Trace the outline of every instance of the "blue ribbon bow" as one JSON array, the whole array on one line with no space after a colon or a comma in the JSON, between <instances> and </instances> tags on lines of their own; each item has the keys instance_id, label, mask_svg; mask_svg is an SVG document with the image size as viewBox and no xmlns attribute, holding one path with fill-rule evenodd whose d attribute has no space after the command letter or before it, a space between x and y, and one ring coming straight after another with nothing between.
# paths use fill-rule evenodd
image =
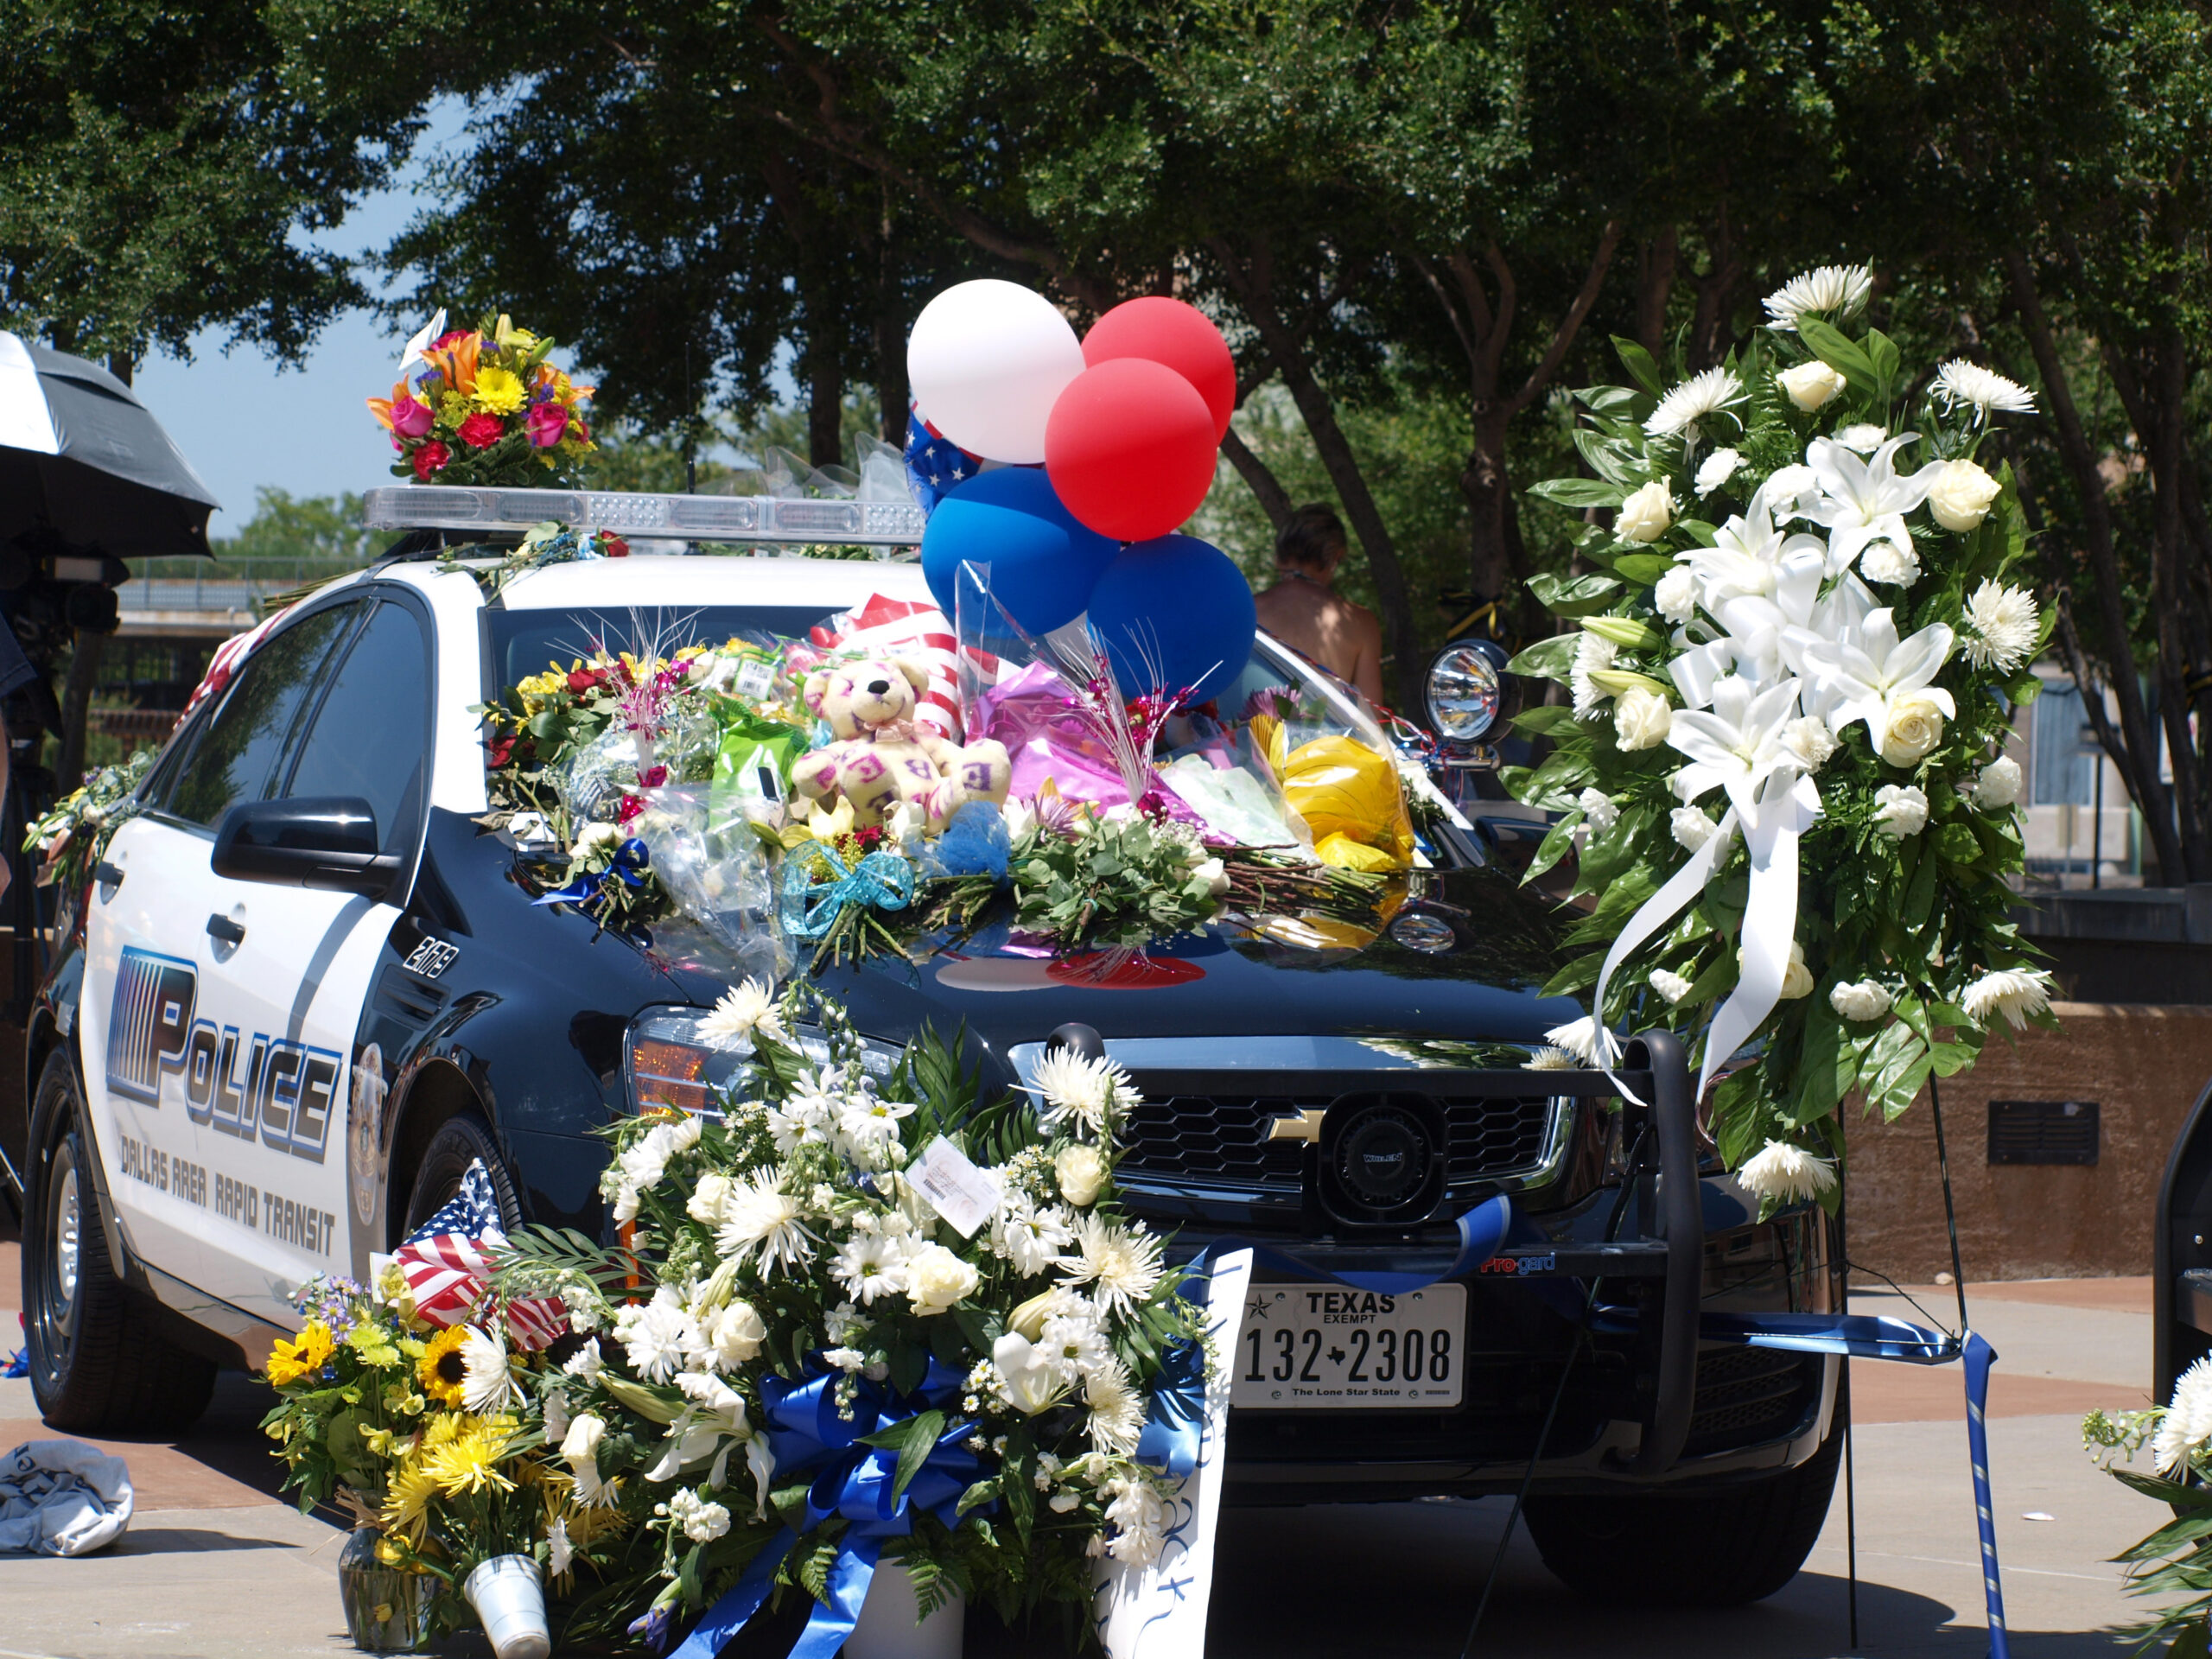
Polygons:
<instances>
[{"instance_id":1,"label":"blue ribbon bow","mask_svg":"<svg viewBox=\"0 0 2212 1659\"><path fill-rule=\"evenodd\" d=\"M607 880L617 879L632 889L641 887L651 861L650 850L643 841L632 836L620 843L608 868L603 871L584 871L563 888L543 894L532 902L537 906L565 902L586 906L598 899Z\"/></svg>"},{"instance_id":2,"label":"blue ribbon bow","mask_svg":"<svg viewBox=\"0 0 2212 1659\"><path fill-rule=\"evenodd\" d=\"M845 1374L830 1370L796 1383L772 1376L760 1385L766 1435L779 1475L815 1472L799 1533L785 1529L757 1556L736 1585L709 1611L671 1659L712 1659L765 1602L779 1564L798 1536L836 1516L848 1522L829 1575L827 1605L817 1604L789 1659L833 1659L855 1627L885 1541L912 1534L915 1516L926 1511L949 1528L957 1523L959 1498L981 1474L980 1462L965 1444L977 1431L970 1421L950 1421L903 1492L893 1492L900 1452L861 1443L865 1437L956 1400L965 1383L962 1374L932 1359L918 1389L901 1396L881 1384L857 1378L851 1402L842 1414L836 1395Z\"/></svg>"},{"instance_id":3,"label":"blue ribbon bow","mask_svg":"<svg viewBox=\"0 0 2212 1659\"><path fill-rule=\"evenodd\" d=\"M912 897L915 874L911 864L899 855L880 851L867 854L849 868L830 844L819 843L795 849L787 858L779 913L785 933L801 939L820 939L831 930L847 905L855 903L888 910L905 909ZM823 858L834 874L830 879L817 880L811 874L813 858Z\"/></svg>"}]
</instances>

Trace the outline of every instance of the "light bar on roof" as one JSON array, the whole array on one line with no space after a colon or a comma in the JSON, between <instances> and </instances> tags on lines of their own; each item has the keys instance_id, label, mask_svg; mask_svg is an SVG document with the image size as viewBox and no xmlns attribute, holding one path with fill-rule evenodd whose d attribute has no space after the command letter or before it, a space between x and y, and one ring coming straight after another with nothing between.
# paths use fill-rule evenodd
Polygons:
<instances>
[{"instance_id":1,"label":"light bar on roof","mask_svg":"<svg viewBox=\"0 0 2212 1659\"><path fill-rule=\"evenodd\" d=\"M925 519L921 507L910 502L433 486L400 486L371 489L365 496L364 524L373 529L524 530L551 520L580 530L609 531L622 535L703 541L912 546L921 542Z\"/></svg>"}]
</instances>

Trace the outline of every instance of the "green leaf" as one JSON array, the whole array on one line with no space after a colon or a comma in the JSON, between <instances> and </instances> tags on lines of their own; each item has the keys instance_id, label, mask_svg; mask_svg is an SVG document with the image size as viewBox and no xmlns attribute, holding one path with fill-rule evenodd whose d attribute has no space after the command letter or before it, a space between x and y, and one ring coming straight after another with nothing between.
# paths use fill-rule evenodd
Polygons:
<instances>
[{"instance_id":1,"label":"green leaf","mask_svg":"<svg viewBox=\"0 0 2212 1659\"><path fill-rule=\"evenodd\" d=\"M943 1410L932 1409L919 1414L912 1421L912 1427L899 1458L893 1491L893 1501L899 1497L934 1451L938 1439L944 1429L945 1419Z\"/></svg>"},{"instance_id":2,"label":"green leaf","mask_svg":"<svg viewBox=\"0 0 2212 1659\"><path fill-rule=\"evenodd\" d=\"M1627 493L1622 486L1592 479L1565 478L1546 480L1531 486L1527 493L1573 509L1607 508L1618 507L1624 501Z\"/></svg>"},{"instance_id":3,"label":"green leaf","mask_svg":"<svg viewBox=\"0 0 2212 1659\"><path fill-rule=\"evenodd\" d=\"M1880 397L1886 385L1866 352L1831 325L1815 317L1806 316L1799 318L1798 332L1807 346L1826 364L1842 374L1854 388L1870 396Z\"/></svg>"},{"instance_id":4,"label":"green leaf","mask_svg":"<svg viewBox=\"0 0 2212 1659\"><path fill-rule=\"evenodd\" d=\"M1621 588L1618 579L1597 573L1568 579L1544 571L1529 577L1527 586L1531 594L1553 613L1565 617L1582 616L1605 607Z\"/></svg>"},{"instance_id":5,"label":"green leaf","mask_svg":"<svg viewBox=\"0 0 2212 1659\"><path fill-rule=\"evenodd\" d=\"M1508 662L1508 672L1529 677L1563 682L1568 678L1580 641L1580 633L1572 632L1538 641L1524 649Z\"/></svg>"},{"instance_id":6,"label":"green leaf","mask_svg":"<svg viewBox=\"0 0 2212 1659\"><path fill-rule=\"evenodd\" d=\"M1642 455L1618 441L1608 438L1591 428L1578 426L1573 429L1572 438L1586 462L1603 480L1625 489L1634 487L1643 463Z\"/></svg>"},{"instance_id":7,"label":"green leaf","mask_svg":"<svg viewBox=\"0 0 2212 1659\"><path fill-rule=\"evenodd\" d=\"M1516 731L1532 736L1554 736L1571 730L1578 726L1572 708L1566 705L1541 704L1521 711L1510 722Z\"/></svg>"},{"instance_id":8,"label":"green leaf","mask_svg":"<svg viewBox=\"0 0 2212 1659\"><path fill-rule=\"evenodd\" d=\"M1870 329L1863 346L1884 394L1895 383L1901 363L1901 354L1897 344L1878 330Z\"/></svg>"},{"instance_id":9,"label":"green leaf","mask_svg":"<svg viewBox=\"0 0 2212 1659\"><path fill-rule=\"evenodd\" d=\"M1573 832L1582 821L1581 815L1577 812L1561 819L1552 827L1539 847L1522 878L1524 883L1534 880L1553 868L1573 847Z\"/></svg>"},{"instance_id":10,"label":"green leaf","mask_svg":"<svg viewBox=\"0 0 2212 1659\"><path fill-rule=\"evenodd\" d=\"M1612 569L1622 577L1643 586L1653 586L1677 563L1672 556L1662 554L1636 553L1622 555L1613 562Z\"/></svg>"},{"instance_id":11,"label":"green leaf","mask_svg":"<svg viewBox=\"0 0 2212 1659\"><path fill-rule=\"evenodd\" d=\"M1960 867L1971 867L1980 859L1982 850L1981 844L1970 824L1953 822L1943 826L1936 835L1936 849L1942 858Z\"/></svg>"},{"instance_id":12,"label":"green leaf","mask_svg":"<svg viewBox=\"0 0 2212 1659\"><path fill-rule=\"evenodd\" d=\"M1611 340L1621 360L1630 374L1647 392L1655 397L1662 395L1665 388L1663 377L1658 365L1648 350L1637 342L1615 334Z\"/></svg>"}]
</instances>

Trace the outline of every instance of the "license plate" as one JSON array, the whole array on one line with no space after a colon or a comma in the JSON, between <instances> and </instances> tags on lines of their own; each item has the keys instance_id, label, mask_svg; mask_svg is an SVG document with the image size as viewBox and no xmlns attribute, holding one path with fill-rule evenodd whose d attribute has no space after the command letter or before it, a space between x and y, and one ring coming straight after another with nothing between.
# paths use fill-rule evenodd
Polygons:
<instances>
[{"instance_id":1,"label":"license plate","mask_svg":"<svg viewBox=\"0 0 2212 1659\"><path fill-rule=\"evenodd\" d=\"M1460 1284L1441 1284L1395 1297L1329 1286L1252 1284L1249 1288L1232 1373L1231 1407L1262 1409L1451 1408L1461 1401L1466 1291Z\"/></svg>"}]
</instances>

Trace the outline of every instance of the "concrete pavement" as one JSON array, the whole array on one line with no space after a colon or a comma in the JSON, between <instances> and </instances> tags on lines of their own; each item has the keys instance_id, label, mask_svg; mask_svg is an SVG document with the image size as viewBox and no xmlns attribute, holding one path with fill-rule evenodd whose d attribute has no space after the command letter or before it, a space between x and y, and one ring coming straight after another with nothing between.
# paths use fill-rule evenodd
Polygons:
<instances>
[{"instance_id":1,"label":"concrete pavement","mask_svg":"<svg viewBox=\"0 0 2212 1659\"><path fill-rule=\"evenodd\" d=\"M1516 1537L1472 1653L1481 1659L1553 1659L1560 1653L1637 1653L1640 1659L1972 1659L1986 1647L1957 1371L1859 1363L1856 1368L1859 1643L1848 1641L1841 1491L1805 1573L1765 1603L1726 1612L1661 1612L1596 1606L1571 1594L1548 1574L1523 1535ZM334 1580L342 1532L275 1500L276 1466L256 1427L266 1400L245 1378L225 1377L207 1420L176 1443L104 1442L130 1461L140 1497L133 1528L112 1550L74 1562L0 1556L0 1659L247 1659L348 1651ZM2152 1529L2163 1512L2098 1471L2079 1447L2081 1411L2142 1404L2151 1349L2147 1281L2107 1280L1969 1287L1970 1312L2001 1356L1992 1390L1992 1465L2013 1651L2024 1659L2115 1659L2127 1649L2119 1633L2139 1615L2108 1558ZM1230 1512L1224 1524L1208 1659L1456 1659L1507 1513L1503 1500ZM26 1382L0 1382L0 1450L40 1434ZM1027 1659L1045 1650L976 1618L968 1645L973 1659ZM16 1249L0 1242L0 1310L16 1298ZM1901 1298L1853 1292L1854 1311L1912 1313ZM1948 1289L1913 1292L1933 1315L1955 1316ZM0 1329L14 1346L14 1313L0 1311Z\"/></svg>"}]
</instances>

